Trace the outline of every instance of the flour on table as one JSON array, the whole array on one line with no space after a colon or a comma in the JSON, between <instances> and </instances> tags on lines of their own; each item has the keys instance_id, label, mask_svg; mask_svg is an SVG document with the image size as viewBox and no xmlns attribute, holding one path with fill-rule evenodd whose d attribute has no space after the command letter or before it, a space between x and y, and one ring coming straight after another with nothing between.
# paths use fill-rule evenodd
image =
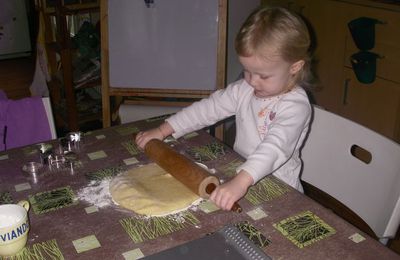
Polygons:
<instances>
[{"instance_id":1,"label":"flour on table","mask_svg":"<svg viewBox=\"0 0 400 260\"><path fill-rule=\"evenodd\" d=\"M88 186L79 190L78 195L77 194L78 199L83 200L87 202L92 204L97 207L100 208L112 205L113 204L110 192L109 193L109 188L110 180L112 179L105 179L100 182L96 181L91 181Z\"/></svg>"}]
</instances>

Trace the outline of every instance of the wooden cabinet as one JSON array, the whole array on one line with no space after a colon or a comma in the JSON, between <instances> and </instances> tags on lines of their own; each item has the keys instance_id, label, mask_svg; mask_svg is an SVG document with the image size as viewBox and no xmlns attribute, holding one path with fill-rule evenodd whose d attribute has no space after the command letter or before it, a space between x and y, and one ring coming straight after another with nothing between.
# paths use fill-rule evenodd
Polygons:
<instances>
[{"instance_id":1,"label":"wooden cabinet","mask_svg":"<svg viewBox=\"0 0 400 260\"><path fill-rule=\"evenodd\" d=\"M99 4L97 0L91 0L87 1L79 0L57 0L55 1L43 0L36 3L38 8L43 16L46 42L46 49L49 65L51 80L48 85L52 103L56 125L59 131L64 132L82 130L83 125L96 121L101 122L101 90L100 67L100 37L99 28L97 37L95 31L95 24L99 19ZM97 45L98 57L94 54L96 46ZM97 44L94 38L98 38Z\"/></svg>"},{"instance_id":2,"label":"wooden cabinet","mask_svg":"<svg viewBox=\"0 0 400 260\"><path fill-rule=\"evenodd\" d=\"M386 136L398 142L400 141L400 74L396 71L400 64L400 33L400 6L384 4L373 1L335 1L328 0L316 2L310 1L306 8L311 9L305 14L309 19L315 31L317 43L316 56L316 71L319 81L319 89L314 92L316 103L332 111L361 124ZM371 83L363 83L358 80L350 60L352 55L359 52L348 26L348 23L360 17L376 19L374 43L373 48L366 51L377 54L375 80Z\"/></svg>"},{"instance_id":3,"label":"wooden cabinet","mask_svg":"<svg viewBox=\"0 0 400 260\"><path fill-rule=\"evenodd\" d=\"M383 6L379 7L375 6L357 6L345 3L338 3L338 8L343 11L346 25L350 21L360 17L368 17L376 20L375 31L375 43L373 48L367 51L377 54L375 76L375 81L369 84L364 84L357 80L356 73L350 61L353 54L359 52L349 30L346 30L344 44L343 76L340 78L343 80L342 103L340 104L338 112L342 115L362 124L398 142L400 141L400 75L397 70L400 66L400 10L392 9L384 9Z\"/></svg>"},{"instance_id":4,"label":"wooden cabinet","mask_svg":"<svg viewBox=\"0 0 400 260\"><path fill-rule=\"evenodd\" d=\"M307 0L267 1L263 4L276 4L287 7L302 14L310 24L315 40L315 73L317 77L317 83L313 95L316 103L333 112L348 118L382 134L400 143L400 74L398 70L400 66L400 4L388 1L335 0L325 0L319 1ZM376 65L376 76L374 81L368 84L360 82L357 77L350 61L352 55L360 51L357 47L349 30L348 23L360 17L375 19L375 43L372 49L366 51L377 54Z\"/></svg>"},{"instance_id":5,"label":"wooden cabinet","mask_svg":"<svg viewBox=\"0 0 400 260\"><path fill-rule=\"evenodd\" d=\"M399 131L398 126L400 102L400 84L380 78L377 78L373 84L361 84L356 78L352 69L348 68L344 68L344 75L343 98L338 112L345 117L362 124L382 134L398 141L398 137Z\"/></svg>"}]
</instances>

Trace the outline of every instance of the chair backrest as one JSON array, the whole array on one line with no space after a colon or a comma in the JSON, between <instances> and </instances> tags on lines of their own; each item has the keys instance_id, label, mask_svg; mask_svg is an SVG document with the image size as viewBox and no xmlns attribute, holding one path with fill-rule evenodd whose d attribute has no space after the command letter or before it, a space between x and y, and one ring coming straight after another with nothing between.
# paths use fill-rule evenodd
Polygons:
<instances>
[{"instance_id":1,"label":"chair backrest","mask_svg":"<svg viewBox=\"0 0 400 260\"><path fill-rule=\"evenodd\" d=\"M42 101L45 109L49 125L52 138L55 139L57 138L56 128L55 125L54 118L51 105L50 98L48 97L42 97Z\"/></svg>"},{"instance_id":2,"label":"chair backrest","mask_svg":"<svg viewBox=\"0 0 400 260\"><path fill-rule=\"evenodd\" d=\"M315 106L314 107L314 116L309 135L302 150L303 168L301 179L323 191L342 203L353 211L367 223L379 239L394 237L399 226L400 220L400 145L389 139L356 123ZM356 152L365 149L370 156L365 163Z\"/></svg>"},{"instance_id":3,"label":"chair backrest","mask_svg":"<svg viewBox=\"0 0 400 260\"><path fill-rule=\"evenodd\" d=\"M56 133L53 116L50 103L49 98L31 97L24 98L17 100L13 100L5 98L0 99L0 137L2 141L0 144L0 151L46 141L57 138Z\"/></svg>"}]
</instances>

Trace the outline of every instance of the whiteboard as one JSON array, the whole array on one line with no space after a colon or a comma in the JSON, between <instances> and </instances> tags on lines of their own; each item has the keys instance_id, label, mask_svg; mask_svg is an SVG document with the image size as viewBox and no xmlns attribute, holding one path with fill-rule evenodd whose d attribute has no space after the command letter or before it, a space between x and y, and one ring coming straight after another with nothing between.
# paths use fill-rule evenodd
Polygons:
<instances>
[{"instance_id":1,"label":"whiteboard","mask_svg":"<svg viewBox=\"0 0 400 260\"><path fill-rule=\"evenodd\" d=\"M217 86L217 54L218 32L218 0L156 0L152 1L136 0L108 0L109 73L110 87L121 88L177 89L182 90L215 90ZM148 7L145 2L153 2Z\"/></svg>"}]
</instances>

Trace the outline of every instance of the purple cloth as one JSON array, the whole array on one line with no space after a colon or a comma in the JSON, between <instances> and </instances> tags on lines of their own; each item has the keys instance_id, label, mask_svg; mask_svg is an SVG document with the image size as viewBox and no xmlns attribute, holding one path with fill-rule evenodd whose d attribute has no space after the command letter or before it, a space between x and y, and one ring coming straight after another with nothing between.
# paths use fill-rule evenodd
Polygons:
<instances>
[{"instance_id":1,"label":"purple cloth","mask_svg":"<svg viewBox=\"0 0 400 260\"><path fill-rule=\"evenodd\" d=\"M0 99L0 151L45 141L52 139L50 128L45 109L41 97L31 97L18 100Z\"/></svg>"}]
</instances>

